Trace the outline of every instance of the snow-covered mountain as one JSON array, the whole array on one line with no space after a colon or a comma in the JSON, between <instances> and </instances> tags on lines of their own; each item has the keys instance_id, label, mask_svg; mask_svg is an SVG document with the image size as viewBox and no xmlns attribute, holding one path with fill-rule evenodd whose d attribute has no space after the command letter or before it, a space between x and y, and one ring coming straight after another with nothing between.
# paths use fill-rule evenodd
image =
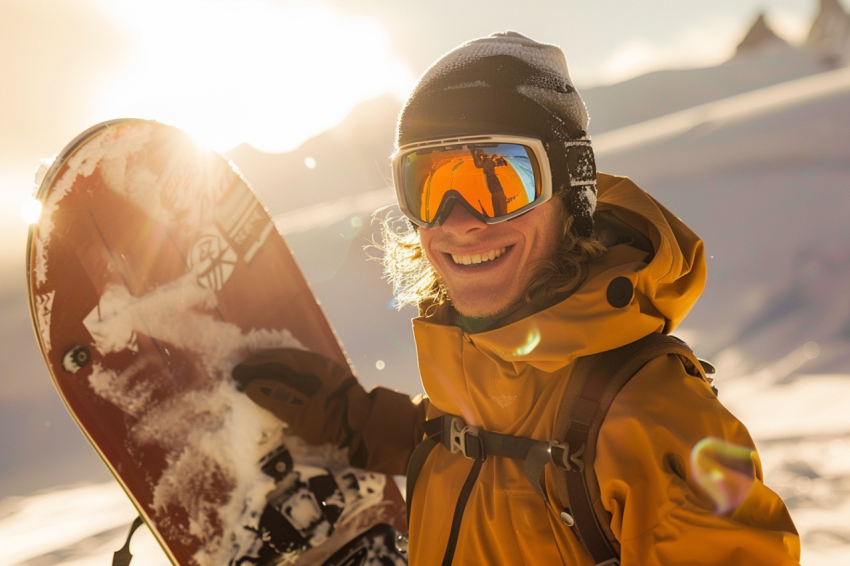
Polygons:
<instances>
[{"instance_id":1,"label":"snow-covered mountain","mask_svg":"<svg viewBox=\"0 0 850 566\"><path fill-rule=\"evenodd\" d=\"M832 69L811 49L779 44L767 49L757 49L746 51L718 66L704 68L655 71L617 84L580 90L590 115L590 134L596 135L688 108Z\"/></svg>"},{"instance_id":2,"label":"snow-covered mountain","mask_svg":"<svg viewBox=\"0 0 850 566\"><path fill-rule=\"evenodd\" d=\"M819 9L804 46L791 45L779 37L769 25L763 13L759 15L737 47L735 56L719 66L696 69L662 70L650 73L617 84L580 90L591 115L590 130L595 135L710 102L844 66L850 56L850 16L837 0L820 0Z\"/></svg>"}]
</instances>

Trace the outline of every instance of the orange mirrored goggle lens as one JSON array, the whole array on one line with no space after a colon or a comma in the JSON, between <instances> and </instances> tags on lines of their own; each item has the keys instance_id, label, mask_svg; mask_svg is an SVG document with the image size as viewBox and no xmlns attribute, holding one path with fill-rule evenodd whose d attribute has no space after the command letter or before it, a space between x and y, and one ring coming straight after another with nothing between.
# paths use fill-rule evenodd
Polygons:
<instances>
[{"instance_id":1,"label":"orange mirrored goggle lens","mask_svg":"<svg viewBox=\"0 0 850 566\"><path fill-rule=\"evenodd\" d=\"M532 149L520 144L504 143L450 145L413 151L402 158L401 170L403 191L410 212L426 223L434 222L448 197L461 198L485 218L499 218L520 210L540 197L543 189L539 164Z\"/></svg>"}]
</instances>

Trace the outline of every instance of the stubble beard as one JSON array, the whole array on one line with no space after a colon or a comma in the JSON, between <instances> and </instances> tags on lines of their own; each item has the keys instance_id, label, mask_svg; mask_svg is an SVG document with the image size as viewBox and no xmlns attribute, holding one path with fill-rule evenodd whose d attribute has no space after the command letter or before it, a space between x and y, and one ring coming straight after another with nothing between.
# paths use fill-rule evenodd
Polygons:
<instances>
[{"instance_id":1,"label":"stubble beard","mask_svg":"<svg viewBox=\"0 0 850 566\"><path fill-rule=\"evenodd\" d=\"M518 292L511 289L511 299L502 304L489 308L482 306L476 309L474 305L470 305L462 298L459 302L452 291L440 276L438 283L447 300L460 315L469 318L475 318L479 319L490 318L498 319L508 315L522 307L527 303L525 292ZM481 289L480 294L486 294L488 291ZM473 289L472 293L477 292Z\"/></svg>"}]
</instances>

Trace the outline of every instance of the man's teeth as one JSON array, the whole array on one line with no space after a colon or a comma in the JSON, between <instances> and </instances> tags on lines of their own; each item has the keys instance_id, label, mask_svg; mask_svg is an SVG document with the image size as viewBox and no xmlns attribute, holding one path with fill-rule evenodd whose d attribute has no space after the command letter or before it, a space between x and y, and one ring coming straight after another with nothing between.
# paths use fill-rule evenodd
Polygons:
<instances>
[{"instance_id":1,"label":"man's teeth","mask_svg":"<svg viewBox=\"0 0 850 566\"><path fill-rule=\"evenodd\" d=\"M458 255L452 254L452 258L456 264L465 265L478 264L496 259L502 255L506 250L506 248L503 248L491 251L483 254L467 255Z\"/></svg>"}]
</instances>

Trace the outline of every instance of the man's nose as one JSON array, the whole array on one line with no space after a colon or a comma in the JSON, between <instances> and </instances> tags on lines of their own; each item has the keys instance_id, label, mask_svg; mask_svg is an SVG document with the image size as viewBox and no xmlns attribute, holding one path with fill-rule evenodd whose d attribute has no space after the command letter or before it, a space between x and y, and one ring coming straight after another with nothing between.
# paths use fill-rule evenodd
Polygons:
<instances>
[{"instance_id":1,"label":"man's nose","mask_svg":"<svg viewBox=\"0 0 850 566\"><path fill-rule=\"evenodd\" d=\"M485 229L487 224L475 217L463 206L456 202L452 208L449 215L443 222L440 227L445 231L454 235L464 235Z\"/></svg>"}]
</instances>

